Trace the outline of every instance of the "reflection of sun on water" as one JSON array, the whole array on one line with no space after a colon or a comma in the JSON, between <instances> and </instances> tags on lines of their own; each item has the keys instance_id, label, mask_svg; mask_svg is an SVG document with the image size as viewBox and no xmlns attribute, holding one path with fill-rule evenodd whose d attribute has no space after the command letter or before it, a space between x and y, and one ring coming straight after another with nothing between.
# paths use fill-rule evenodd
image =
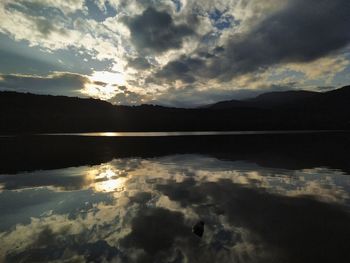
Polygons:
<instances>
[{"instance_id":1,"label":"reflection of sun on water","mask_svg":"<svg viewBox=\"0 0 350 263\"><path fill-rule=\"evenodd\" d=\"M127 178L123 177L120 177L120 174L124 171L117 170L113 167L108 165L98 169L90 170L88 173L88 177L93 181L92 185L95 190L99 192L119 192L124 190L124 188L125 182Z\"/></svg>"},{"instance_id":2,"label":"reflection of sun on water","mask_svg":"<svg viewBox=\"0 0 350 263\"><path fill-rule=\"evenodd\" d=\"M125 78L122 73L114 72L100 71L96 71L98 72L94 72L90 79L91 82L86 84L82 92L90 96L101 99L106 100L110 99L114 96L120 91L119 86L125 86L126 84Z\"/></svg>"},{"instance_id":3,"label":"reflection of sun on water","mask_svg":"<svg viewBox=\"0 0 350 263\"><path fill-rule=\"evenodd\" d=\"M99 182L100 183L95 183L95 190L101 192L115 192L115 191L119 192L124 190L124 186L125 178L116 178L118 179L113 179L105 181Z\"/></svg>"}]
</instances>

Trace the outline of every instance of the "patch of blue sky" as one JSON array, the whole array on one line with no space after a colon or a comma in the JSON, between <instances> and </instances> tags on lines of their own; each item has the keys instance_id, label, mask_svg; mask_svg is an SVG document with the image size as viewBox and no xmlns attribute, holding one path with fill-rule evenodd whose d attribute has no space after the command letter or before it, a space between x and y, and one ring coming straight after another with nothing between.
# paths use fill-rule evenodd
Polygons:
<instances>
[{"instance_id":1,"label":"patch of blue sky","mask_svg":"<svg viewBox=\"0 0 350 263\"><path fill-rule=\"evenodd\" d=\"M289 70L284 70L286 71L275 73L270 74L267 80L272 82L276 82L281 81L288 79L292 80L295 79L302 79L304 78L304 74L300 72Z\"/></svg>"},{"instance_id":2,"label":"patch of blue sky","mask_svg":"<svg viewBox=\"0 0 350 263\"><path fill-rule=\"evenodd\" d=\"M182 4L181 0L172 0L173 4L174 2L176 12L177 12L181 11L182 5Z\"/></svg>"},{"instance_id":3,"label":"patch of blue sky","mask_svg":"<svg viewBox=\"0 0 350 263\"><path fill-rule=\"evenodd\" d=\"M117 14L117 10L115 10L107 0L104 4L104 10L101 10L93 0L86 0L85 3L88 9L88 14L89 18L93 19L99 22L103 21L107 18L109 17L113 17Z\"/></svg>"},{"instance_id":4,"label":"patch of blue sky","mask_svg":"<svg viewBox=\"0 0 350 263\"><path fill-rule=\"evenodd\" d=\"M33 16L41 16L49 18L51 17L51 18L58 15L63 15L63 12L59 9L57 8L44 5L37 2L23 2L19 3L14 2L6 4L6 9L11 10L15 10L28 15Z\"/></svg>"},{"instance_id":5,"label":"patch of blue sky","mask_svg":"<svg viewBox=\"0 0 350 263\"><path fill-rule=\"evenodd\" d=\"M229 28L234 25L238 25L239 23L239 21L234 19L233 15L227 14L226 15L226 11L221 11L217 9L213 10L215 11L209 12L209 17L212 22L213 26L219 30L223 30Z\"/></svg>"},{"instance_id":6,"label":"patch of blue sky","mask_svg":"<svg viewBox=\"0 0 350 263\"><path fill-rule=\"evenodd\" d=\"M342 72L338 72L334 77L332 80L332 84L337 87L345 86L344 85L344 83L350 83L350 63Z\"/></svg>"},{"instance_id":7,"label":"patch of blue sky","mask_svg":"<svg viewBox=\"0 0 350 263\"><path fill-rule=\"evenodd\" d=\"M326 91L334 88L334 83L332 82L330 83L326 82L322 79L306 79L302 84L302 86L297 87L300 89L306 89L318 91ZM331 87L333 88L328 88Z\"/></svg>"},{"instance_id":8,"label":"patch of blue sky","mask_svg":"<svg viewBox=\"0 0 350 263\"><path fill-rule=\"evenodd\" d=\"M10 3L6 5L6 9L11 10L15 10L22 13L27 16L30 16L38 18L45 22L45 23L51 27L56 26L60 23L63 24L65 29L72 29L74 20L70 18L72 18L81 16L81 14L76 15L72 14L68 17L59 9L55 7L46 6L39 3L24 2L20 4L13 2L15 3Z\"/></svg>"},{"instance_id":9,"label":"patch of blue sky","mask_svg":"<svg viewBox=\"0 0 350 263\"><path fill-rule=\"evenodd\" d=\"M210 32L202 37L201 42L204 44L206 44L210 46L215 46L219 37L220 37L221 33L219 32L211 31L213 32Z\"/></svg>"},{"instance_id":10,"label":"patch of blue sky","mask_svg":"<svg viewBox=\"0 0 350 263\"><path fill-rule=\"evenodd\" d=\"M54 71L69 71L81 74L90 74L94 71L102 71L111 67L113 62L112 60L106 60L100 61L93 58L93 54L89 54L87 50L74 48L56 50L51 52L46 52L40 49L40 47L34 46L30 47L28 41L16 41L10 38L6 35L0 33L0 62L0 73L5 74L15 73L18 74L30 74L45 75Z\"/></svg>"},{"instance_id":11,"label":"patch of blue sky","mask_svg":"<svg viewBox=\"0 0 350 263\"><path fill-rule=\"evenodd\" d=\"M10 38L6 35L0 33L0 73L5 74L15 73L18 74L46 74L52 71L59 71L64 70L63 64L62 66L56 57L51 53L41 51L39 47L29 47L29 43L26 41L16 41Z\"/></svg>"},{"instance_id":12,"label":"patch of blue sky","mask_svg":"<svg viewBox=\"0 0 350 263\"><path fill-rule=\"evenodd\" d=\"M93 54L88 53L87 49L81 48L75 48L71 47L70 49L66 50L61 49L54 52L54 53L62 62L69 71L82 74L90 74L94 71L103 71L111 68L113 64L113 59L109 59L99 60L94 58Z\"/></svg>"}]
</instances>

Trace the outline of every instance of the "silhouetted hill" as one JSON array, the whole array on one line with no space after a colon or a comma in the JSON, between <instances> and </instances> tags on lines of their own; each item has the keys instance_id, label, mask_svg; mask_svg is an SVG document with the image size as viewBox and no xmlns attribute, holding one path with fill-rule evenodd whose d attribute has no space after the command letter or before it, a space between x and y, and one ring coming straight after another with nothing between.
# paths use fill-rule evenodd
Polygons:
<instances>
[{"instance_id":1,"label":"silhouetted hill","mask_svg":"<svg viewBox=\"0 0 350 263\"><path fill-rule=\"evenodd\" d=\"M27 93L5 92L0 92L0 130L12 132L43 131L53 131L65 127L70 127L70 130L76 130L85 129L93 124L99 125L108 126L116 111L113 105L104 101L93 99L85 99L60 96L36 95Z\"/></svg>"},{"instance_id":2,"label":"silhouetted hill","mask_svg":"<svg viewBox=\"0 0 350 263\"><path fill-rule=\"evenodd\" d=\"M255 98L247 100L245 101L248 103L253 104L257 107L271 108L274 107L285 107L294 105L298 103L303 103L308 99L313 98L321 93L316 92L299 90L297 91L272 92L271 92L263 94L260 95Z\"/></svg>"},{"instance_id":3,"label":"silhouetted hill","mask_svg":"<svg viewBox=\"0 0 350 263\"><path fill-rule=\"evenodd\" d=\"M316 108L320 107L321 108L327 110L331 108L333 110L344 110L348 112L349 112L350 104L350 86L345 86L345 87L338 89L329 91L321 94L312 100L308 101L307 100L309 107Z\"/></svg>"},{"instance_id":4,"label":"silhouetted hill","mask_svg":"<svg viewBox=\"0 0 350 263\"><path fill-rule=\"evenodd\" d=\"M343 107L347 108L350 100L350 86L346 86L339 89L332 90L327 92L318 92L299 90L292 91L270 92L262 94L254 98L242 100L241 101L235 100L224 101L209 105L205 108L216 109L227 109L240 107L241 108L264 108L268 109L287 108L311 108L318 107L322 108L335 107Z\"/></svg>"},{"instance_id":5,"label":"silhouetted hill","mask_svg":"<svg viewBox=\"0 0 350 263\"><path fill-rule=\"evenodd\" d=\"M228 100L226 101L221 101L214 104L204 106L204 107L201 108L214 109L222 109L239 108L246 108L254 106L255 105L253 105L247 101L233 100Z\"/></svg>"},{"instance_id":6,"label":"silhouetted hill","mask_svg":"<svg viewBox=\"0 0 350 263\"><path fill-rule=\"evenodd\" d=\"M74 98L61 96L35 95L26 93L6 92L0 92L0 133L64 132L122 131L179 131L202 130L270 130L307 129L350 129L350 85L340 89L324 92L297 91L277 92L267 93L251 99L239 101L230 101L220 102L205 108L189 109L174 108L152 105L128 106L116 106L104 101L93 99Z\"/></svg>"},{"instance_id":7,"label":"silhouetted hill","mask_svg":"<svg viewBox=\"0 0 350 263\"><path fill-rule=\"evenodd\" d=\"M253 98L240 101L234 100L219 102L208 106L208 108L215 109L225 109L241 107L260 108L266 108L283 107L295 105L297 103L301 103L305 100L323 94L318 92L306 91L301 90L299 91L293 91L271 92L265 93Z\"/></svg>"}]
</instances>

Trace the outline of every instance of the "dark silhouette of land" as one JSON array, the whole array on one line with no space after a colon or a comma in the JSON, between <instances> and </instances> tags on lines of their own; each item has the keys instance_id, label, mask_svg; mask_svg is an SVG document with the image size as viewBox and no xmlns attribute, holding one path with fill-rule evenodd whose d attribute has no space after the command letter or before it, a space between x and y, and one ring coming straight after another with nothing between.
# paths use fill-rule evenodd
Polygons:
<instances>
[{"instance_id":1,"label":"dark silhouette of land","mask_svg":"<svg viewBox=\"0 0 350 263\"><path fill-rule=\"evenodd\" d=\"M238 101L234 100L221 102L194 109L173 108L151 105L129 106L116 106L102 100L77 98L58 96L38 95L5 91L0 93L0 133L30 133L63 132L121 131L200 131L257 130L296 130L319 129L333 130L342 129L350 129L350 85L342 88L326 92L293 91L265 93L255 98Z\"/></svg>"},{"instance_id":2,"label":"dark silhouette of land","mask_svg":"<svg viewBox=\"0 0 350 263\"><path fill-rule=\"evenodd\" d=\"M242 160L252 162L264 167L287 169L291 170L308 169L319 167L327 167L341 170L346 173L350 173L350 164L348 156L350 155L350 132L325 132L321 133L287 134L226 135L220 136L186 136L164 137L125 137L49 136L48 135L0 137L0 158L1 162L0 174L11 174L25 171L46 170L86 165L96 165L110 161L116 158L130 158L134 157L149 158L178 154L199 154L211 156L218 159L230 161L238 161Z\"/></svg>"}]
</instances>

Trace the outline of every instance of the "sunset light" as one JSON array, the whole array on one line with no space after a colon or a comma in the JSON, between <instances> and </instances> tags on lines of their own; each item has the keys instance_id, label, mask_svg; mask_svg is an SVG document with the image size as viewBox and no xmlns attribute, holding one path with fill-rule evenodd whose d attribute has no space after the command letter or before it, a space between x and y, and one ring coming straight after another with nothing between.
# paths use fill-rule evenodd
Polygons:
<instances>
[{"instance_id":1,"label":"sunset light","mask_svg":"<svg viewBox=\"0 0 350 263\"><path fill-rule=\"evenodd\" d=\"M350 263L350 22L350 0L0 0L0 262L199 263L344 263Z\"/></svg>"},{"instance_id":2,"label":"sunset light","mask_svg":"<svg viewBox=\"0 0 350 263\"><path fill-rule=\"evenodd\" d=\"M118 93L122 92L122 90L118 88L127 85L123 74L116 72L99 71L95 71L89 78L90 82L86 83L84 87L81 92L95 98L106 100L110 99Z\"/></svg>"}]
</instances>

